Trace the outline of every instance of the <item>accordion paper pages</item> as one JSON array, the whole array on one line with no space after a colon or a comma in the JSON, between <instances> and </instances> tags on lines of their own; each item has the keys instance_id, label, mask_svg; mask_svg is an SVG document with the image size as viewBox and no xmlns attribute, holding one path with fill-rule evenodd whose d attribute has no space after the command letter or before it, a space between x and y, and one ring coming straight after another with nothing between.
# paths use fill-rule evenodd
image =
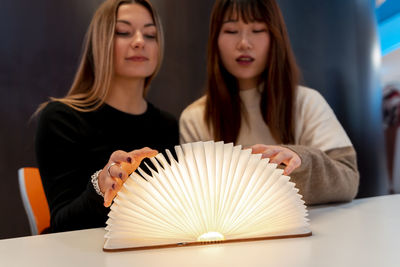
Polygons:
<instances>
[{"instance_id":1,"label":"accordion paper pages","mask_svg":"<svg viewBox=\"0 0 400 267\"><path fill-rule=\"evenodd\" d=\"M241 146L210 141L191 143L175 147L177 162L167 149L168 161L161 153L151 160L156 170L151 169L151 176L139 169L129 177L115 199L110 211L106 229L104 251L113 251L156 248L254 240L310 236L310 232L306 207L294 184L289 181L290 177L283 175L283 170L277 168L276 164L268 163L269 159L261 159L261 154L251 154L251 150L242 150Z\"/></svg>"}]
</instances>

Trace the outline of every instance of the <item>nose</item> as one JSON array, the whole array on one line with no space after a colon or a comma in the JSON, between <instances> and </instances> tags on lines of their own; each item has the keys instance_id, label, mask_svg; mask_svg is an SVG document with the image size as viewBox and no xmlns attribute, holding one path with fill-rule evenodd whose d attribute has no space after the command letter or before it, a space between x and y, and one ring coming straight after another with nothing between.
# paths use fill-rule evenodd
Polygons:
<instances>
[{"instance_id":1,"label":"nose","mask_svg":"<svg viewBox=\"0 0 400 267\"><path fill-rule=\"evenodd\" d=\"M250 41L247 35L246 34L242 34L240 37L240 39L238 43L237 48L240 50L247 50L251 48L252 46Z\"/></svg>"},{"instance_id":2,"label":"nose","mask_svg":"<svg viewBox=\"0 0 400 267\"><path fill-rule=\"evenodd\" d=\"M140 31L136 32L131 43L131 47L135 49L139 48L143 48L144 46L144 40L143 35Z\"/></svg>"}]
</instances>

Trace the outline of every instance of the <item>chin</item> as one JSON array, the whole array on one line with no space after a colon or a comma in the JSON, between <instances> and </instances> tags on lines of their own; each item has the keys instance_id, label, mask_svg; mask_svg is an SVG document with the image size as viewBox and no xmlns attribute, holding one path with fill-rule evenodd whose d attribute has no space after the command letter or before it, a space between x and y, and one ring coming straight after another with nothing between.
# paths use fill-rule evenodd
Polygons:
<instances>
[{"instance_id":1,"label":"chin","mask_svg":"<svg viewBox=\"0 0 400 267\"><path fill-rule=\"evenodd\" d=\"M257 75L245 75L241 74L237 75L233 74L234 77L239 80L249 80L254 79L259 76Z\"/></svg>"},{"instance_id":2,"label":"chin","mask_svg":"<svg viewBox=\"0 0 400 267\"><path fill-rule=\"evenodd\" d=\"M137 72L133 73L131 72L129 73L123 73L119 75L119 76L127 78L136 79L144 79L152 75L155 72Z\"/></svg>"}]
</instances>

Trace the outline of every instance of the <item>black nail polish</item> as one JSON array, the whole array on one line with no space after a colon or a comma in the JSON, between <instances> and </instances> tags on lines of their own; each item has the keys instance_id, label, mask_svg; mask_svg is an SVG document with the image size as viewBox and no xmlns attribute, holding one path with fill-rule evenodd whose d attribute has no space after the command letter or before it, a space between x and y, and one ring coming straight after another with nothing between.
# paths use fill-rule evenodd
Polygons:
<instances>
[{"instance_id":1,"label":"black nail polish","mask_svg":"<svg viewBox=\"0 0 400 267\"><path fill-rule=\"evenodd\" d=\"M122 179L122 175L123 177L122 173L119 173L119 178Z\"/></svg>"},{"instance_id":2,"label":"black nail polish","mask_svg":"<svg viewBox=\"0 0 400 267\"><path fill-rule=\"evenodd\" d=\"M130 157L127 158L128 163L132 163L132 158Z\"/></svg>"},{"instance_id":3,"label":"black nail polish","mask_svg":"<svg viewBox=\"0 0 400 267\"><path fill-rule=\"evenodd\" d=\"M112 184L112 189L115 190L115 184Z\"/></svg>"}]
</instances>

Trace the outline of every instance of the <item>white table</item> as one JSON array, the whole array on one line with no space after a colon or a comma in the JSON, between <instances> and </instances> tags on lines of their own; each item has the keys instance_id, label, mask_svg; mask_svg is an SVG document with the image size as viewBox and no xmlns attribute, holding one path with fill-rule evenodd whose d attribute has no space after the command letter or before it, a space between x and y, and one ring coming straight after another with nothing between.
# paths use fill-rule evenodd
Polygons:
<instances>
[{"instance_id":1,"label":"white table","mask_svg":"<svg viewBox=\"0 0 400 267\"><path fill-rule=\"evenodd\" d=\"M153 250L107 253L102 251L104 229L95 229L37 236L0 240L0 266L71 266L75 267L84 266L110 266L114 267L121 266L248 266L294 266L298 267L327 266L400 266L400 195L387 196L361 199L356 200L350 203L311 208L309 216L313 233L312 237L214 245L191 247L182 247Z\"/></svg>"}]
</instances>

